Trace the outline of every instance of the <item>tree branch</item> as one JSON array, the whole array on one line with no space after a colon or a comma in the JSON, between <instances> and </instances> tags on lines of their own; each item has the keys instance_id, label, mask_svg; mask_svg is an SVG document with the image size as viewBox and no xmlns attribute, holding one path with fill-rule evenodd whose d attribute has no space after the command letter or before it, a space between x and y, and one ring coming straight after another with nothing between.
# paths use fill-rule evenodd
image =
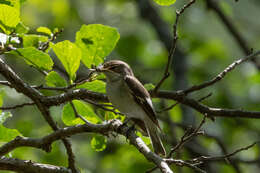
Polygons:
<instances>
[{"instance_id":1,"label":"tree branch","mask_svg":"<svg viewBox=\"0 0 260 173\"><path fill-rule=\"evenodd\" d=\"M171 62L172 59L175 52L178 38L177 31L177 27L179 19L179 18L183 13L185 10L186 9L190 7L196 0L191 0L191 1L183 6L180 10L176 10L176 18L175 22L173 26L173 38L172 43L168 57L168 60L165 68L164 75L162 78L155 87L154 90L155 94L156 93L165 80L170 76L169 69Z\"/></svg>"},{"instance_id":2,"label":"tree branch","mask_svg":"<svg viewBox=\"0 0 260 173\"><path fill-rule=\"evenodd\" d=\"M219 17L226 27L230 33L234 38L243 51L245 55L247 55L251 53L251 49L252 48L248 47L248 43L246 41L239 32L231 21L224 13L221 9L218 3L214 0L206 0L207 6L209 8L213 10ZM252 61L259 70L260 68L260 64L258 64L256 60L253 57Z\"/></svg>"},{"instance_id":3,"label":"tree branch","mask_svg":"<svg viewBox=\"0 0 260 173\"><path fill-rule=\"evenodd\" d=\"M193 159L188 162L195 163L207 161L216 161L225 159L235 155L236 154L242 151L247 150L250 148L251 148L256 144L259 142L255 142L245 147L240 148L229 154L228 154L221 156L203 156L196 158Z\"/></svg>"},{"instance_id":4,"label":"tree branch","mask_svg":"<svg viewBox=\"0 0 260 173\"><path fill-rule=\"evenodd\" d=\"M212 117L217 117L242 118L255 118L259 119L260 117L260 112L256 111L246 111L239 109L225 109L219 108L209 107L193 99L191 99L185 96L178 92L164 91L160 91L154 95L152 96L155 97L159 98L170 99L175 100L181 103L190 107L203 114L207 114L209 117L214 116Z\"/></svg>"},{"instance_id":5,"label":"tree branch","mask_svg":"<svg viewBox=\"0 0 260 173\"><path fill-rule=\"evenodd\" d=\"M17 148L26 146L38 148L42 149L45 151L49 152L51 148L50 147L51 143L57 140L62 139L66 137L81 133L90 132L98 133L102 134L106 134L110 132L115 132L124 135L130 142L133 145L146 157L146 159L156 164L160 168L163 173L172 173L168 165L164 160L164 159L152 152L146 145L142 140L142 139L135 134L134 130L129 130L129 128L121 123L119 120L114 120L101 124L94 124L86 122L87 123L83 125L79 125L63 128L62 128L42 138L36 138L38 139L32 138L19 137L3 145L0 149L0 156L8 153L13 150Z\"/></svg>"},{"instance_id":6,"label":"tree branch","mask_svg":"<svg viewBox=\"0 0 260 173\"><path fill-rule=\"evenodd\" d=\"M25 106L32 106L36 104L33 102L27 102L29 103L25 103L12 106L4 107L0 107L1 110L7 110L21 108Z\"/></svg>"},{"instance_id":7,"label":"tree branch","mask_svg":"<svg viewBox=\"0 0 260 173\"><path fill-rule=\"evenodd\" d=\"M253 58L254 58L260 54L260 51L255 52L243 58L239 59L235 61L231 64L214 78L209 81L203 83L199 85L195 85L181 92L184 92L184 94L188 94L195 91L200 90L209 86L210 86L223 79L226 75L228 73L234 69L239 65Z\"/></svg>"},{"instance_id":8,"label":"tree branch","mask_svg":"<svg viewBox=\"0 0 260 173\"><path fill-rule=\"evenodd\" d=\"M40 92L26 83L1 59L0 60L0 72L6 79L16 90L18 92L22 93L26 96L30 98L36 105L42 114L47 123L49 124L51 128L55 131L59 129L55 122L54 121L51 116L48 108L44 105L42 100L44 97ZM62 139L62 140L66 149L68 157L68 162L70 170L71 169L73 173L77 173L78 172L75 167L75 157L72 151L72 148L70 143L66 138Z\"/></svg>"},{"instance_id":9,"label":"tree branch","mask_svg":"<svg viewBox=\"0 0 260 173\"><path fill-rule=\"evenodd\" d=\"M70 173L72 172L68 169L64 167L55 166L46 164L44 164L33 162L30 160L21 160L12 158L8 158L3 156L1 157L0 158L0 170L5 170L14 171L22 173L62 173Z\"/></svg>"}]
</instances>

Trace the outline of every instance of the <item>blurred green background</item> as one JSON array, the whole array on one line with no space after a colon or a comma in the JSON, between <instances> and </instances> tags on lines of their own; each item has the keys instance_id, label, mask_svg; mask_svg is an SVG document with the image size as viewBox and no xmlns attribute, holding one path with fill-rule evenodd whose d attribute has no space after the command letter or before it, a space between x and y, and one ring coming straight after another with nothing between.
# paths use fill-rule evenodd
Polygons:
<instances>
[{"instance_id":1,"label":"blurred green background","mask_svg":"<svg viewBox=\"0 0 260 173\"><path fill-rule=\"evenodd\" d=\"M82 24L89 24L98 23L118 28L121 37L114 51L106 59L118 59L128 62L134 70L136 76L144 83L157 83L163 75L168 53L166 45L162 42L162 38L148 19L141 17L140 12L148 3L156 10L160 18L165 24L164 34L172 36L172 28L175 18L175 10L180 8L189 1L178 0L175 4L169 7L158 6L153 1L139 0L39 0L26 0L21 9L22 21L34 31L38 26L46 26L52 29L56 27L65 29L56 41L67 40L75 41L75 34ZM161 89L170 90L184 89L191 85L201 83L214 77L235 60L244 56L243 51L215 13L207 7L206 0L198 1L181 16L178 31L179 36L178 45L178 51L175 56L171 68L171 75L163 85ZM103 151L99 152L94 151L90 145L90 139L95 134L83 134L71 137L77 165L84 173L141 173L153 167L142 155L121 136L108 138L107 148ZM212 92L212 96L202 103L214 107L240 109L260 111L260 73L253 63L248 62L242 65L227 75L221 82L191 95L192 98L200 98ZM260 120L221 118L216 118L215 122L207 121L203 128L206 133L220 140L229 152L260 139ZM260 49L260 1L256 0L236 2L232 1L221 0L217 1L222 9L248 43L248 47L258 50ZM165 133L164 141L168 151L180 138L184 131L176 124L194 125L198 124L202 117L200 114L185 106L177 106L170 111L158 114L158 117L166 122L161 121ZM13 110L13 117L8 120L5 125L10 128L17 128L24 136L39 137L47 134L52 131L35 107L27 107ZM201 166L210 173L225 172L241 172L245 173L260 172L260 163L254 164L246 164L241 161L259 159L259 144L251 149L235 156L235 161L239 167L235 168L223 162L211 162ZM54 142L52 153L46 153L38 149L26 148L19 148L11 153L13 157L44 163L66 166L67 158L65 149L61 142ZM188 143L182 151L176 155L176 158L188 159L201 155L218 155L223 154L222 149L214 139L207 137L196 137L196 139ZM41 84L44 79L39 73L25 64L23 60L12 57L8 62L22 78L31 84ZM2 87L5 91L5 105L13 105L24 102L28 99L17 93L12 89ZM52 115L59 125L64 126L61 121L61 107L51 107ZM174 103L173 101L154 99L155 108L159 110ZM173 166L173 171L187 173L194 171L190 169ZM154 16L145 10L143 16L151 16L154 21ZM84 75L85 66L80 68L79 75Z\"/></svg>"}]
</instances>

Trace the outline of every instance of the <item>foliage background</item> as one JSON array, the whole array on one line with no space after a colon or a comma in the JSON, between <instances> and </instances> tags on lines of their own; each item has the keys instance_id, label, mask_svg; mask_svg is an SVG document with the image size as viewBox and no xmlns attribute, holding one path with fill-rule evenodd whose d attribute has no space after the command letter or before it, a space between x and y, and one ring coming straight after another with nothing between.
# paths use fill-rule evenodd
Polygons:
<instances>
[{"instance_id":1,"label":"foliage background","mask_svg":"<svg viewBox=\"0 0 260 173\"><path fill-rule=\"evenodd\" d=\"M157 83L163 74L163 70L167 59L167 50L156 34L154 27L140 17L137 2L128 0L54 0L50 1L38 0L27 0L22 7L21 11L22 21L33 30L40 26L64 28L64 31L57 41L66 39L74 41L75 34L82 24L100 23L118 28L121 37L113 53L109 55L107 59L120 59L129 63L137 76L143 83ZM223 25L214 12L209 10L204 1L197 1L195 5L188 9L181 18L179 28L179 39L178 43L179 49L185 53L187 68L180 67L184 77L177 81L176 76L172 74L161 88L170 90L183 89L194 84L200 83L213 77L236 59L244 56L243 52L236 42ZM85 134L72 137L73 150L75 151L77 164L83 171L96 173L143 172L152 166L135 148L129 145L125 139L119 136L115 138L108 138L107 148L101 152L94 151L90 145L91 134ZM260 111L260 73L252 63L246 63L235 70L219 83L192 95L196 99L213 92L213 96L206 100L205 104L216 107L233 108ZM204 127L206 132L221 139L229 152L233 150L259 140L260 128L258 120L217 118L215 122L208 121ZM231 18L236 27L248 42L249 46L259 51L260 45L260 21L258 20L260 5L259 0L244 1L240 0L239 2L218 0L227 17ZM38 137L51 131L36 108L32 107L27 107L11 111L15 115L4 124L10 128L16 128L25 136ZM65 150L61 142L54 142L52 153L46 153L40 150L28 148L20 148L12 152L12 156L34 161L58 165L66 165L66 155ZM44 80L41 74L26 65L23 60L11 56L6 59L9 63L23 79L32 84L38 84ZM201 118L199 114L184 107L177 106L172 111L157 116L169 116L173 122L191 125L197 124ZM214 140L202 137L198 137L193 143L199 152L216 155L221 154L221 150ZM161 17L171 28L175 18L175 10L183 6L185 2L177 0L175 4L169 7L160 7L151 1L152 5L157 9ZM28 100L11 89L5 88L5 105L14 105ZM259 145L249 150L241 153L236 157L246 160L256 159L260 157ZM235 172L235 170L223 162L211 164L210 172ZM250 165L240 164L241 172L256 172L260 171L260 165L254 164ZM56 121L61 125L61 107L53 107L51 112ZM161 102L156 98L154 102L157 110L173 102ZM194 156L189 150L184 150L180 157L187 158ZM176 127L174 131L176 138L180 139L183 131ZM85 67L81 67L78 77L84 75ZM165 124L164 130L167 137L169 128ZM182 172L193 172L183 167ZM172 170L181 171L177 167ZM175 63L176 68L180 65ZM56 58L55 62L59 63Z\"/></svg>"}]
</instances>

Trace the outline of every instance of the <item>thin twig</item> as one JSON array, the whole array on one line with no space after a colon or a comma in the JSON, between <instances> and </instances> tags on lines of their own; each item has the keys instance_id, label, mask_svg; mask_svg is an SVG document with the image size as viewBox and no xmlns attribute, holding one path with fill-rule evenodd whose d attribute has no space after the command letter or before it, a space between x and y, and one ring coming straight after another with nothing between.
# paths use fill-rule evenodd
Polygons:
<instances>
[{"instance_id":1,"label":"thin twig","mask_svg":"<svg viewBox=\"0 0 260 173\"><path fill-rule=\"evenodd\" d=\"M236 154L242 151L247 150L250 148L251 148L258 143L260 142L258 141L259 142L255 142L245 147L240 148L229 154L228 154L221 156L202 156L195 158L191 160L188 161L191 163L196 163L206 161L216 161L225 159L235 155Z\"/></svg>"},{"instance_id":2,"label":"thin twig","mask_svg":"<svg viewBox=\"0 0 260 173\"><path fill-rule=\"evenodd\" d=\"M26 106L31 106L36 104L33 102L28 102L30 103L25 103L17 105L6 107L0 107L0 110L7 110L19 108Z\"/></svg>"},{"instance_id":3,"label":"thin twig","mask_svg":"<svg viewBox=\"0 0 260 173\"><path fill-rule=\"evenodd\" d=\"M50 39L46 42L43 43L38 49L44 52L45 51L49 48L49 43L54 41L57 37L59 35L63 32L63 29L58 30L57 32L53 33L53 34Z\"/></svg>"},{"instance_id":4,"label":"thin twig","mask_svg":"<svg viewBox=\"0 0 260 173\"><path fill-rule=\"evenodd\" d=\"M76 82L68 86L64 87L50 87L41 85L37 86L32 86L32 88L34 88L38 90L46 90L61 91L66 91L73 88L77 86L85 83L86 82L90 82L92 81L92 77L91 79L93 73L96 71L92 69L88 69L90 70L90 72L87 77L82 80L78 82Z\"/></svg>"},{"instance_id":5,"label":"thin twig","mask_svg":"<svg viewBox=\"0 0 260 173\"><path fill-rule=\"evenodd\" d=\"M209 94L197 100L199 102L201 102L206 99L212 96L212 93L209 93Z\"/></svg>"},{"instance_id":6,"label":"thin twig","mask_svg":"<svg viewBox=\"0 0 260 173\"><path fill-rule=\"evenodd\" d=\"M156 112L159 113L160 113L171 110L173 108L179 104L179 102L177 102L175 103L170 106L163 109L159 111ZM209 94L199 99L198 98L198 102L200 102L206 99L211 96L212 96L212 93L209 93Z\"/></svg>"},{"instance_id":7,"label":"thin twig","mask_svg":"<svg viewBox=\"0 0 260 173\"><path fill-rule=\"evenodd\" d=\"M205 115L197 128L196 127L192 133L191 132L192 128L187 129L185 133L182 137L179 143L173 148L171 150L167 157L170 161L171 160L172 154L176 151L180 149L183 145L194 137L199 135L203 135L204 133L203 131L199 131L203 124L205 123L206 119L207 116ZM147 171L146 172L146 173L150 173L157 169L159 167L157 166L156 166L152 168ZM174 160L173 158L172 160Z\"/></svg>"},{"instance_id":8,"label":"thin twig","mask_svg":"<svg viewBox=\"0 0 260 173\"><path fill-rule=\"evenodd\" d=\"M157 111L155 112L160 113L171 110L173 108L179 104L179 102L177 102L173 104L172 105L161 110L159 111Z\"/></svg>"},{"instance_id":9,"label":"thin twig","mask_svg":"<svg viewBox=\"0 0 260 173\"><path fill-rule=\"evenodd\" d=\"M199 85L195 85L185 90L179 92L183 92L184 94L188 94L195 91L200 90L209 86L210 86L223 79L226 75L228 73L234 69L239 65L255 57L260 54L260 51L255 52L245 57L235 61L231 64L214 78L209 81L203 83Z\"/></svg>"},{"instance_id":10,"label":"thin twig","mask_svg":"<svg viewBox=\"0 0 260 173\"><path fill-rule=\"evenodd\" d=\"M89 121L88 121L82 116L78 113L75 106L71 100L70 103L73 109L75 116L76 117L78 117L87 124L89 124Z\"/></svg>"},{"instance_id":11,"label":"thin twig","mask_svg":"<svg viewBox=\"0 0 260 173\"><path fill-rule=\"evenodd\" d=\"M204 123L206 122L207 115L204 115L204 116L198 127L190 134L189 133L190 130L186 131L186 132L182 137L179 143L173 148L171 150L168 156L168 158L172 157L172 154L176 151L182 148L182 147L186 142L190 141L193 137L204 134L204 132L203 131L199 131Z\"/></svg>"},{"instance_id":12,"label":"thin twig","mask_svg":"<svg viewBox=\"0 0 260 173\"><path fill-rule=\"evenodd\" d=\"M242 51L243 51L245 55L249 55L251 52L251 48L250 48L248 43L243 35L242 35L234 24L234 21L232 24L232 22L225 13L222 9L218 1L214 0L206 0L207 6L208 8L213 10L219 17L228 30L235 40L240 47ZM260 64L255 60L257 59L252 58L251 60L258 69L259 71L260 69ZM234 0L237 1L239 0Z\"/></svg>"},{"instance_id":13,"label":"thin twig","mask_svg":"<svg viewBox=\"0 0 260 173\"><path fill-rule=\"evenodd\" d=\"M183 6L180 10L176 10L176 17L175 22L173 26L173 36L172 45L168 56L168 60L165 68L164 75L161 80L160 80L156 86L153 91L154 92L156 93L162 84L165 80L166 79L170 76L169 69L171 62L173 58L173 56L175 52L176 47L178 38L177 31L177 27L179 19L179 18L183 13L185 10L186 9L190 7L196 0L191 0L191 1Z\"/></svg>"},{"instance_id":14,"label":"thin twig","mask_svg":"<svg viewBox=\"0 0 260 173\"><path fill-rule=\"evenodd\" d=\"M173 159L166 159L166 162L170 164L174 164L179 166L181 167L185 166L190 168L200 173L205 173L207 172L203 170L196 166L198 164L194 164L184 161L185 160Z\"/></svg>"}]
</instances>

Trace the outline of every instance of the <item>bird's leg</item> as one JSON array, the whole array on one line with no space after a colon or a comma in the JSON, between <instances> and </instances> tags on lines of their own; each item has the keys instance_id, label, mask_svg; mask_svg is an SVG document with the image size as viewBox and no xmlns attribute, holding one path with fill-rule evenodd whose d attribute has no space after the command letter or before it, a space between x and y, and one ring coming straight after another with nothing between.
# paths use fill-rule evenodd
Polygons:
<instances>
[{"instance_id":1,"label":"bird's leg","mask_svg":"<svg viewBox=\"0 0 260 173\"><path fill-rule=\"evenodd\" d=\"M134 133L136 131L135 126L134 124L132 125L127 129L126 133L126 137L129 138L130 134L130 133L133 129Z\"/></svg>"},{"instance_id":2,"label":"bird's leg","mask_svg":"<svg viewBox=\"0 0 260 173\"><path fill-rule=\"evenodd\" d=\"M135 126L135 124L132 124L127 130L126 135L127 139L129 137L130 133L132 130L136 131ZM126 117L122 125L120 126L124 126L128 124L127 123L131 120L132 120L132 118Z\"/></svg>"},{"instance_id":3,"label":"bird's leg","mask_svg":"<svg viewBox=\"0 0 260 173\"><path fill-rule=\"evenodd\" d=\"M126 117L122 125L122 126L127 125L127 123L132 119L127 117Z\"/></svg>"}]
</instances>

